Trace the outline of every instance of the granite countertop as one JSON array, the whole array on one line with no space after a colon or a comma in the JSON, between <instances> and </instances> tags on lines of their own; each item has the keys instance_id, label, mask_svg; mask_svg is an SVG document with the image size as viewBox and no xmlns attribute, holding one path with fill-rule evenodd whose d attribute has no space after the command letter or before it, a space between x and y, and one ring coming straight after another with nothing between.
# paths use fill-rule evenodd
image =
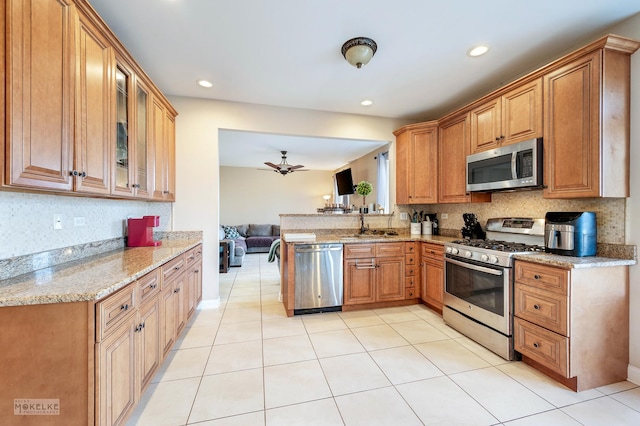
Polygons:
<instances>
[{"instance_id":1,"label":"granite countertop","mask_svg":"<svg viewBox=\"0 0 640 426\"><path fill-rule=\"evenodd\" d=\"M576 257L564 256L547 253L526 253L513 255L516 260L523 260L534 263L565 268L581 269L620 266L629 266L636 265L638 261L631 259L621 259L597 256L581 257Z\"/></svg>"},{"instance_id":2,"label":"granite countertop","mask_svg":"<svg viewBox=\"0 0 640 426\"><path fill-rule=\"evenodd\" d=\"M160 247L146 247L124 248L42 269L0 281L0 307L41 304L89 301L98 300L116 291L172 259L201 243L201 239L185 239L181 240L163 240Z\"/></svg>"},{"instance_id":3,"label":"granite countertop","mask_svg":"<svg viewBox=\"0 0 640 426\"><path fill-rule=\"evenodd\" d=\"M398 235L379 235L369 234L359 235L357 230L349 234L341 233L317 233L315 240L299 241L287 241L286 236L288 232L282 232L283 240L290 244L338 243L348 244L353 243L367 243L390 242L429 242L443 245L446 242L450 242L459 239L453 237L437 235L424 235L404 233L398 233ZM291 231L291 233L296 233L296 231Z\"/></svg>"}]
</instances>

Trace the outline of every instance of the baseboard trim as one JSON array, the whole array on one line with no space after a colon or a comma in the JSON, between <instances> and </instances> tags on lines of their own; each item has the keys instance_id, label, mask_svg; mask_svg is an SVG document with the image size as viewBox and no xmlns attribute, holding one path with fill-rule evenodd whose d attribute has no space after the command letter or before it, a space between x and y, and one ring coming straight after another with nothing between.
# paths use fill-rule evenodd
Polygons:
<instances>
[{"instance_id":1,"label":"baseboard trim","mask_svg":"<svg viewBox=\"0 0 640 426\"><path fill-rule=\"evenodd\" d=\"M219 297L215 299L202 300L199 304L197 308L201 310L206 309L216 309L220 307L221 302Z\"/></svg>"},{"instance_id":2,"label":"baseboard trim","mask_svg":"<svg viewBox=\"0 0 640 426\"><path fill-rule=\"evenodd\" d=\"M630 365L628 365L628 374L627 372L628 377L628 381L629 381L637 385L640 385L640 368Z\"/></svg>"}]
</instances>

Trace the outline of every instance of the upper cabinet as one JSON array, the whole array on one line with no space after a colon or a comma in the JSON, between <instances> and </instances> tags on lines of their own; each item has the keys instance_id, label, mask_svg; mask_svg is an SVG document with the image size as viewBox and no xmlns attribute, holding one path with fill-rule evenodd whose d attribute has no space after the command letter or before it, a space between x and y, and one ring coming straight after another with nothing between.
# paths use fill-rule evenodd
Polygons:
<instances>
[{"instance_id":1,"label":"upper cabinet","mask_svg":"<svg viewBox=\"0 0 640 426\"><path fill-rule=\"evenodd\" d=\"M162 201L174 201L175 137L175 111L85 0L9 0L7 5L0 10L5 50L3 66L7 101L4 107L6 128L2 161L2 186L22 189L103 196L149 198L156 190L163 193ZM151 125L153 118L152 99L162 106L164 124L161 134L152 133ZM162 176L162 188L154 189L154 176ZM160 170L154 170L157 163L163 164ZM158 155L163 158L154 159L159 144Z\"/></svg>"},{"instance_id":2,"label":"upper cabinet","mask_svg":"<svg viewBox=\"0 0 640 426\"><path fill-rule=\"evenodd\" d=\"M396 162L397 166L396 183L396 203L401 204L425 204L438 202L438 123L434 121L404 127L395 132L396 138Z\"/></svg>"},{"instance_id":3,"label":"upper cabinet","mask_svg":"<svg viewBox=\"0 0 640 426\"><path fill-rule=\"evenodd\" d=\"M560 63L544 76L545 119L544 132L545 162L544 166L545 184L544 196L548 198L629 197L629 146L630 56L639 46L638 42L609 36L580 51L567 61Z\"/></svg>"},{"instance_id":4,"label":"upper cabinet","mask_svg":"<svg viewBox=\"0 0 640 426\"><path fill-rule=\"evenodd\" d=\"M471 154L533 138L541 137L543 133L542 124L542 79L538 78L531 82L520 86L500 96L494 98L474 108L471 112Z\"/></svg>"},{"instance_id":5,"label":"upper cabinet","mask_svg":"<svg viewBox=\"0 0 640 426\"><path fill-rule=\"evenodd\" d=\"M155 174L153 198L160 201L175 201L175 124L174 115L166 109L164 105L154 98L152 108L152 132L155 150Z\"/></svg>"}]
</instances>

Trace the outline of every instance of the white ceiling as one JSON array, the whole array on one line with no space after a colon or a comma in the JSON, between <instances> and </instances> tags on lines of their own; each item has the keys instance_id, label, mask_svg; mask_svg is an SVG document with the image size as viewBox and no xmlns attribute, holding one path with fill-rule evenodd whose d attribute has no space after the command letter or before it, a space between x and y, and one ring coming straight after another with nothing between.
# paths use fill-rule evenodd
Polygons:
<instances>
[{"instance_id":1,"label":"white ceiling","mask_svg":"<svg viewBox=\"0 0 640 426\"><path fill-rule=\"evenodd\" d=\"M88 0L165 94L317 110L407 119L421 121L437 118L566 52L628 17L640 12L640 0L483 0L303 0ZM346 40L359 36L372 37L379 49L369 64L360 69L350 66L341 55L341 46ZM261 156L260 161L278 162L280 149L290 150L291 163L305 164L291 148L276 143L277 147L269 156ZM474 59L465 55L468 48L481 43L491 47L486 55ZM198 79L209 79L214 86L207 90L196 85ZM372 99L375 103L367 108L359 105L362 99ZM221 164L227 161L221 147Z\"/></svg>"}]
</instances>

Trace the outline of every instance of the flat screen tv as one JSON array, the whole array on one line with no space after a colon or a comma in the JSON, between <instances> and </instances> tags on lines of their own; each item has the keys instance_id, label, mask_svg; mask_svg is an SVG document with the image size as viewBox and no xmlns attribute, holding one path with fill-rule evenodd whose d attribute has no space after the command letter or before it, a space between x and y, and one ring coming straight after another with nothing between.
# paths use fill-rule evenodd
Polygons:
<instances>
[{"instance_id":1,"label":"flat screen tv","mask_svg":"<svg viewBox=\"0 0 640 426\"><path fill-rule=\"evenodd\" d=\"M351 169L349 168L336 173L336 181L337 185L338 195L346 195L354 193L354 186L351 171Z\"/></svg>"}]
</instances>

